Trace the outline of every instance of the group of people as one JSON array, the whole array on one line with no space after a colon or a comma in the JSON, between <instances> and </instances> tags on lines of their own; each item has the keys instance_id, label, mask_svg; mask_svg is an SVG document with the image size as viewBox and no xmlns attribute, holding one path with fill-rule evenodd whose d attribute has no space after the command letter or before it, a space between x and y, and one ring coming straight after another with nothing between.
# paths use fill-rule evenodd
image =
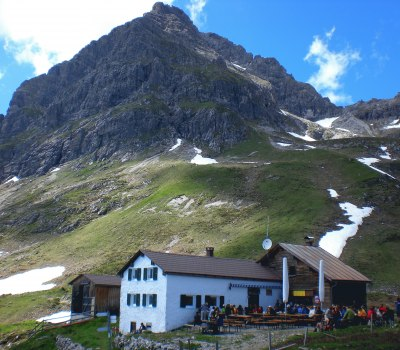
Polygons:
<instances>
[{"instance_id":1,"label":"group of people","mask_svg":"<svg viewBox=\"0 0 400 350\"><path fill-rule=\"evenodd\" d=\"M324 315L320 322L317 325L316 330L330 330L334 328L341 328L353 325L365 325L373 323L375 325L394 325L394 311L389 306L381 304L381 306L379 307L372 306L367 309L364 305L358 308L351 306L345 306L333 305L325 310Z\"/></svg>"},{"instance_id":2,"label":"group of people","mask_svg":"<svg viewBox=\"0 0 400 350\"><path fill-rule=\"evenodd\" d=\"M364 306L357 308L350 306L333 305L322 311L320 305L316 305L309 307L305 305L289 303L285 305L278 300L274 306L269 306L264 310L262 306L256 306L246 307L229 304L223 305L220 309L216 306L210 306L206 303L202 305L196 313L194 320L194 324L200 325L204 320L214 320L222 326L224 318L232 314L244 315L257 313L274 316L278 313L285 312L288 314L300 314L310 318L314 318L318 320L316 330L327 330L335 328L341 328L353 325L368 324L372 322L376 325L393 325L395 312L400 320L400 298L398 298L395 304L395 310L393 310L387 305L382 305L379 307L372 306L368 308Z\"/></svg>"}]
</instances>

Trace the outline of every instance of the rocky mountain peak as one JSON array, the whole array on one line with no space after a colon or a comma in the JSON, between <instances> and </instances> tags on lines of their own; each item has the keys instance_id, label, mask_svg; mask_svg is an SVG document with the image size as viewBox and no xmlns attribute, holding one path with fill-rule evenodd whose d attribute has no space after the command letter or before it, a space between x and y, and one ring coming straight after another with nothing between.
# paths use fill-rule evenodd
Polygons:
<instances>
[{"instance_id":1,"label":"rocky mountain peak","mask_svg":"<svg viewBox=\"0 0 400 350\"><path fill-rule=\"evenodd\" d=\"M153 5L152 11L144 15L144 19L151 19L161 27L165 32L170 33L176 33L180 35L185 34L194 34L198 32L197 28L194 25L188 16L180 9L176 7L165 4L161 2L158 2Z\"/></svg>"},{"instance_id":2,"label":"rocky mountain peak","mask_svg":"<svg viewBox=\"0 0 400 350\"><path fill-rule=\"evenodd\" d=\"M10 176L22 177L34 174L42 174L63 163L84 156L94 161L108 158L129 159L146 149L164 149L178 137L206 147L215 153L245 139L255 124L274 132L292 131L300 119L293 121L291 116L313 120L337 116L342 110L318 94L311 85L296 81L275 58L254 57L241 46L213 33L200 33L183 10L157 2L151 11L143 16L116 28L98 40L90 43L70 60L54 66L48 73L26 81L15 92L6 117L0 116L0 179ZM397 107L380 108L391 116L397 111ZM365 108L365 119L369 119L370 108ZM358 118L357 108L348 110Z\"/></svg>"}]
</instances>

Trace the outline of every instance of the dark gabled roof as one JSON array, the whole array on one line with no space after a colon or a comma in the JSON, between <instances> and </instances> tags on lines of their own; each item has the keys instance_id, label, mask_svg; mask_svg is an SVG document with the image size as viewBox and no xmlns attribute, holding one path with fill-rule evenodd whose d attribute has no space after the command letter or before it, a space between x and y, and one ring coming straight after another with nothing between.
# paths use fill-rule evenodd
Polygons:
<instances>
[{"instance_id":1,"label":"dark gabled roof","mask_svg":"<svg viewBox=\"0 0 400 350\"><path fill-rule=\"evenodd\" d=\"M371 280L359 272L347 265L339 259L337 258L320 247L297 245L284 243L280 243L275 246L257 262L264 261L273 256L278 252L279 248L281 248L291 254L317 272L319 271L319 264L320 260L324 260L324 274L326 279L333 281L350 281L371 282Z\"/></svg>"},{"instance_id":2,"label":"dark gabled roof","mask_svg":"<svg viewBox=\"0 0 400 350\"><path fill-rule=\"evenodd\" d=\"M138 256L145 255L163 270L164 273L169 274L194 275L199 276L245 279L252 280L259 280L280 281L281 277L276 274L272 269L263 266L251 260L223 258L204 256L199 256L179 254L156 252L148 250L139 250L118 273L120 276L127 269L132 262L136 260Z\"/></svg>"},{"instance_id":3,"label":"dark gabled roof","mask_svg":"<svg viewBox=\"0 0 400 350\"><path fill-rule=\"evenodd\" d=\"M81 274L75 278L71 281L70 280L69 284L73 284L76 280L82 277L84 277L91 281L92 283L96 285L111 286L120 286L121 284L121 278L120 276L112 275L105 275L85 274Z\"/></svg>"}]
</instances>

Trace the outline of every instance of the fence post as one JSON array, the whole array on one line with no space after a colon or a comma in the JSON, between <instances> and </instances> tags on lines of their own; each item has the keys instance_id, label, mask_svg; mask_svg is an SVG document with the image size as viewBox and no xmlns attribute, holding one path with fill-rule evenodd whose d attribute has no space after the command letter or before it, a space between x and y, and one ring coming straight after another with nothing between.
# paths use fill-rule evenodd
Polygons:
<instances>
[{"instance_id":1,"label":"fence post","mask_svg":"<svg viewBox=\"0 0 400 350\"><path fill-rule=\"evenodd\" d=\"M306 346L307 337L308 331L308 327L305 328L305 332L303 346Z\"/></svg>"},{"instance_id":2,"label":"fence post","mask_svg":"<svg viewBox=\"0 0 400 350\"><path fill-rule=\"evenodd\" d=\"M371 334L373 331L373 313L371 312L370 327Z\"/></svg>"},{"instance_id":3,"label":"fence post","mask_svg":"<svg viewBox=\"0 0 400 350\"><path fill-rule=\"evenodd\" d=\"M216 343L216 350L219 350L219 344L217 340Z\"/></svg>"},{"instance_id":4,"label":"fence post","mask_svg":"<svg viewBox=\"0 0 400 350\"><path fill-rule=\"evenodd\" d=\"M272 345L271 332L269 328L268 333L268 349L270 350L272 349Z\"/></svg>"}]
</instances>

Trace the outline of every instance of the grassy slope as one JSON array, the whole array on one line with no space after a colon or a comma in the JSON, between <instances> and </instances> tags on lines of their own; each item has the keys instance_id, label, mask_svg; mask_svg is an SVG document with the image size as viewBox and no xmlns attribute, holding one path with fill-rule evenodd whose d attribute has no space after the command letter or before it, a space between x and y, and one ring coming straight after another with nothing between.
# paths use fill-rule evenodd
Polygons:
<instances>
[{"instance_id":1,"label":"grassy slope","mask_svg":"<svg viewBox=\"0 0 400 350\"><path fill-rule=\"evenodd\" d=\"M388 201L387 197L400 198L395 183L355 161L342 152L319 149L307 151L281 151L272 149L265 136L256 134L251 139L225 152L222 162L217 165L197 166L175 159L169 154L141 166L136 162L117 164L98 163L79 170L66 167L55 176L37 179L22 186L13 204L19 215L24 215L24 205L29 197L30 203L51 203L50 208L61 206L77 209L65 220L71 220L77 216L84 220L88 212L81 209L99 195L102 199L102 207L120 201L122 208L108 213L68 233L52 235L42 233L36 237L38 242L28 249L0 260L0 267L3 273L47 265L61 264L67 267L67 273L58 281L64 286L75 275L82 272L115 273L138 248L202 254L205 246L212 245L216 250L216 255L255 258L262 255L261 242L265 234L267 218L270 218L270 233L274 242L282 241L300 243L305 234L320 235L345 220L336 200L329 198L326 188L333 188L339 192L341 201L348 201L359 206L374 205L375 209L370 217L365 220L356 238L350 240L343 254L344 260L373 279L378 284L393 285L397 282L397 267L400 263L398 252L400 245L395 227L399 227L399 207L397 201ZM195 201L188 209L174 209L167 205L169 201L184 194ZM24 226L5 235L21 242L27 239L29 227ZM213 208L205 208L205 205L219 200L226 201L232 204ZM257 161L259 164L241 164L237 161ZM92 184L105 184L96 192ZM348 154L356 151L348 148ZM23 314L19 319L27 318Z\"/></svg>"}]
</instances>

